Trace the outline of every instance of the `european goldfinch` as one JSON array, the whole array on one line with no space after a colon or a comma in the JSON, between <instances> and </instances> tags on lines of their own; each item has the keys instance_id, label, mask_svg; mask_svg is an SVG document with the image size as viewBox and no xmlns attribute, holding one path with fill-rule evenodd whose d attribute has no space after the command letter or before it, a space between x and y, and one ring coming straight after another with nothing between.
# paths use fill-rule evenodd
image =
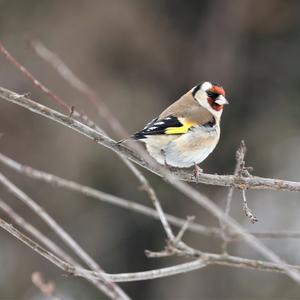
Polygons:
<instances>
[{"instance_id":1,"label":"european goldfinch","mask_svg":"<svg viewBox=\"0 0 300 300\"><path fill-rule=\"evenodd\" d=\"M223 105L229 104L225 97L225 91L220 85L206 81L194 87L166 109L156 118L146 125L144 129L134 134L132 138L144 142L149 153L158 163L173 167L186 168L193 166L197 167L214 149L219 141L220 133L220 121L223 109Z\"/></svg>"}]
</instances>

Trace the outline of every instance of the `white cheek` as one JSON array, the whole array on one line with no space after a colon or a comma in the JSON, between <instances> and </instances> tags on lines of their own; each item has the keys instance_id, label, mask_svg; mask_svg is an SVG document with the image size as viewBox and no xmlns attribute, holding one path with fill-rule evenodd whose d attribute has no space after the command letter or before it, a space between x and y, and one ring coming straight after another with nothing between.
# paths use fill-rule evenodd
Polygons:
<instances>
[{"instance_id":1,"label":"white cheek","mask_svg":"<svg viewBox=\"0 0 300 300\"><path fill-rule=\"evenodd\" d=\"M200 90L196 93L195 98L201 106L207 109L215 118L220 119L223 110L222 109L219 111L214 110L208 102L207 97L206 91ZM210 84L209 82L208 84Z\"/></svg>"}]
</instances>

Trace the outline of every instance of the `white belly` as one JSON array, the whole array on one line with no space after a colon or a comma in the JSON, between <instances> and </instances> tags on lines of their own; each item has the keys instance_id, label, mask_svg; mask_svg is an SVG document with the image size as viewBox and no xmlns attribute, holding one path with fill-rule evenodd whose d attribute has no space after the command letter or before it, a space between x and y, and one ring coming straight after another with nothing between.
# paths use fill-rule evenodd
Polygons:
<instances>
[{"instance_id":1,"label":"white belly","mask_svg":"<svg viewBox=\"0 0 300 300\"><path fill-rule=\"evenodd\" d=\"M150 155L154 157L160 164L166 163L172 167L187 168L200 163L205 160L210 153L214 150L218 142L220 134L220 130L218 126L212 128L202 127L202 126L193 129L187 133L182 135L156 136L149 137L145 142Z\"/></svg>"}]
</instances>

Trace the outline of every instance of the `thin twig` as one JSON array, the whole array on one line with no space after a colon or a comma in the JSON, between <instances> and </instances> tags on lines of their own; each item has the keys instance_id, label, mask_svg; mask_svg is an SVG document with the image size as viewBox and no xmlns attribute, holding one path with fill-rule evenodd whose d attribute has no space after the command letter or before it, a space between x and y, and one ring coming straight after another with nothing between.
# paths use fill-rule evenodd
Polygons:
<instances>
[{"instance_id":1,"label":"thin twig","mask_svg":"<svg viewBox=\"0 0 300 300\"><path fill-rule=\"evenodd\" d=\"M159 200L154 190L150 185L147 179L141 173L138 169L135 168L131 170L136 174L136 176L142 185L142 189L146 191L156 210L158 214L160 220L168 239L171 241L176 238L172 230L166 217L165 213L164 213Z\"/></svg>"},{"instance_id":2,"label":"thin twig","mask_svg":"<svg viewBox=\"0 0 300 300\"><path fill-rule=\"evenodd\" d=\"M146 256L146 257L151 258L158 258L169 257L175 255L175 253L171 248L165 247L165 249L161 251L153 251L146 249L144 252Z\"/></svg>"},{"instance_id":3,"label":"thin twig","mask_svg":"<svg viewBox=\"0 0 300 300\"><path fill-rule=\"evenodd\" d=\"M184 234L188 229L195 219L195 216L188 216L186 221L176 236L173 242L176 244L182 240Z\"/></svg>"},{"instance_id":4,"label":"thin twig","mask_svg":"<svg viewBox=\"0 0 300 300\"><path fill-rule=\"evenodd\" d=\"M252 211L248 206L248 205L247 201L246 196L244 188L241 192L242 192L243 206L243 210L245 213L245 215L249 217L252 224L256 223L258 220L255 215L254 215Z\"/></svg>"},{"instance_id":5,"label":"thin twig","mask_svg":"<svg viewBox=\"0 0 300 300\"><path fill-rule=\"evenodd\" d=\"M246 152L246 149L245 142L242 140L239 147L236 152L236 164L234 172L234 176L238 175L242 167L242 163L243 163ZM220 220L220 225L222 234L223 242L221 246L221 249L223 254L227 254L228 242L231 240L228 236L228 229L225 223L221 221ZM234 189L233 185L232 187L229 188L229 189L226 201L225 212L226 215L229 215L230 211L231 205Z\"/></svg>"},{"instance_id":6,"label":"thin twig","mask_svg":"<svg viewBox=\"0 0 300 300\"><path fill-rule=\"evenodd\" d=\"M178 233L175 238L172 239L174 240L168 240L164 250L160 251L155 251L145 250L145 255L150 258L157 258L173 256L173 255L177 254L181 255L181 254L185 255L186 252L190 252L191 248L182 242L182 239L184 234L192 222L194 221L195 217L193 216L188 216L186 221L180 229Z\"/></svg>"}]
</instances>

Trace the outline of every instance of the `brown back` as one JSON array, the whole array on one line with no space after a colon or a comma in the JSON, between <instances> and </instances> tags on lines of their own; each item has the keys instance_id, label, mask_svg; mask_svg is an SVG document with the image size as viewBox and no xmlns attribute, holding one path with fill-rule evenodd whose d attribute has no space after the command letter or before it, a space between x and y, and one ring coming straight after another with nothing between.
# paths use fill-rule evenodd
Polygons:
<instances>
[{"instance_id":1,"label":"brown back","mask_svg":"<svg viewBox=\"0 0 300 300\"><path fill-rule=\"evenodd\" d=\"M169 116L182 117L189 121L194 122L200 125L205 124L214 120L213 115L205 108L200 105L197 100L195 100L193 96L191 90L185 94L179 99L171 105L160 114L159 119L163 119Z\"/></svg>"}]
</instances>

